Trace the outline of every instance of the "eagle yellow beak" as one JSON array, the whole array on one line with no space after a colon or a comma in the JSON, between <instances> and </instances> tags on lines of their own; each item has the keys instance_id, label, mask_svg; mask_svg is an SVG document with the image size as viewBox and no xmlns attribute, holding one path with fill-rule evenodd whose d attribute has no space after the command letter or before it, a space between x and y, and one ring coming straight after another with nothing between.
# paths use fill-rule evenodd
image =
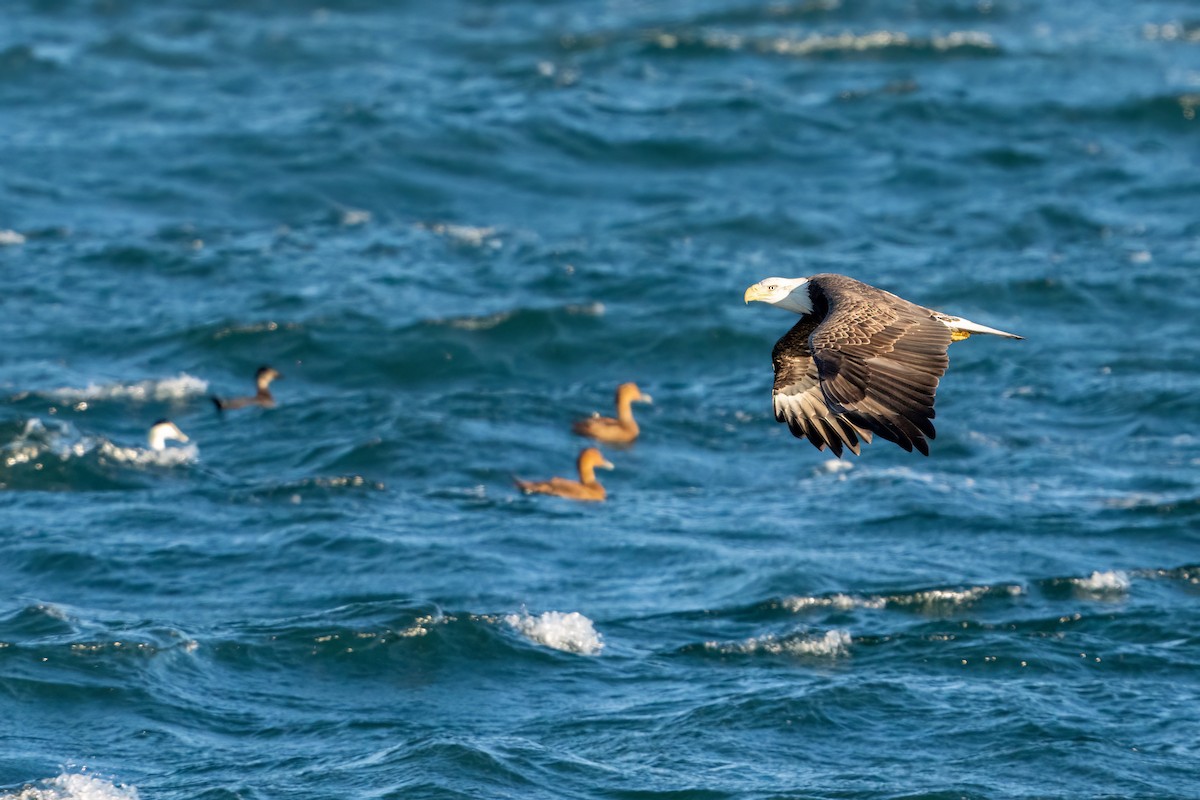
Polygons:
<instances>
[{"instance_id":1,"label":"eagle yellow beak","mask_svg":"<svg viewBox=\"0 0 1200 800\"><path fill-rule=\"evenodd\" d=\"M746 304L752 301L761 301L761 300L765 293L761 284L756 283L746 289L744 295L744 300Z\"/></svg>"}]
</instances>

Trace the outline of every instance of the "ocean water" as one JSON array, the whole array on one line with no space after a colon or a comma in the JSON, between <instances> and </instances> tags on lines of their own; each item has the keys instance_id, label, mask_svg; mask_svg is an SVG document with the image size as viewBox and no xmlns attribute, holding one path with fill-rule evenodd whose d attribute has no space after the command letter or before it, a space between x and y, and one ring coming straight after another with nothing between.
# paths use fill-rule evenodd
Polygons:
<instances>
[{"instance_id":1,"label":"ocean water","mask_svg":"<svg viewBox=\"0 0 1200 800\"><path fill-rule=\"evenodd\" d=\"M1194 3L1036 0L565 1L11 0L0 14L0 799L36 800L344 798L824 798L1196 798L1200 790L1200 464L1200 11ZM979 337L955 345L938 396L938 436L927 459L880 441L841 462L792 437L772 416L770 348L795 317L741 298L759 278L841 271L917 301L1028 337L1019 342ZM569 433L572 419L610 409L615 385L631 379L652 395L636 445L607 449L606 504L517 495L511 478L570 474L582 441ZM207 397L247 393L259 364L279 368L278 408L217 415ZM148 452L146 428L168 416L191 441Z\"/></svg>"}]
</instances>

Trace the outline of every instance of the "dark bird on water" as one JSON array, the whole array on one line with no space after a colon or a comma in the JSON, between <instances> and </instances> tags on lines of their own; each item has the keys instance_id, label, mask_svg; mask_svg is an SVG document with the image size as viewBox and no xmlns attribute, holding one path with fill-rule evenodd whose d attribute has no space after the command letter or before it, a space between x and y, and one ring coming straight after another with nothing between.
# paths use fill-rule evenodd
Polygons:
<instances>
[{"instance_id":1,"label":"dark bird on water","mask_svg":"<svg viewBox=\"0 0 1200 800\"><path fill-rule=\"evenodd\" d=\"M767 278L747 288L744 301L761 301L801 315L800 321L775 344L772 355L775 376L773 394L775 416L798 438L807 438L819 451L828 448L840 459L844 447L858 456L861 442L870 443L875 434L907 450L929 455L928 440L935 438L934 403L936 389L948 366L947 347L974 334L988 334L1015 339L1022 337L923 307L883 290L842 275L820 274L805 278Z\"/></svg>"},{"instance_id":2,"label":"dark bird on water","mask_svg":"<svg viewBox=\"0 0 1200 800\"><path fill-rule=\"evenodd\" d=\"M594 469L599 467L611 470L614 466L607 461L597 448L592 447L582 450L577 459L578 481L557 477L544 481L526 481L516 478L515 485L523 492L527 494L537 493L554 495L570 499L586 501L603 501L606 497L606 490L596 479Z\"/></svg>"},{"instance_id":3,"label":"dark bird on water","mask_svg":"<svg viewBox=\"0 0 1200 800\"><path fill-rule=\"evenodd\" d=\"M617 387L615 401L617 418L605 417L595 414L589 418L579 420L573 424L573 433L609 443L626 443L634 441L639 435L640 429L633 416L631 405L634 402L652 403L652 397L642 392L635 383L624 383Z\"/></svg>"},{"instance_id":4,"label":"dark bird on water","mask_svg":"<svg viewBox=\"0 0 1200 800\"><path fill-rule=\"evenodd\" d=\"M274 380L284 378L281 373L269 366L262 366L257 370L255 378L257 390L255 395L223 399L214 395L211 400L219 411L232 410L252 406L272 409L275 405L275 400L269 389L270 383Z\"/></svg>"}]
</instances>

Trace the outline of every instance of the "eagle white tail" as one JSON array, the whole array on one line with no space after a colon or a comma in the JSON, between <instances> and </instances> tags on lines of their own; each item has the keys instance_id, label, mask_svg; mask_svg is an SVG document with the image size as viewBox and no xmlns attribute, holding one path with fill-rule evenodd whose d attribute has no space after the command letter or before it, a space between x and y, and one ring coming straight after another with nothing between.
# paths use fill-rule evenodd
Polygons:
<instances>
[{"instance_id":1,"label":"eagle white tail","mask_svg":"<svg viewBox=\"0 0 1200 800\"><path fill-rule=\"evenodd\" d=\"M1016 339L1023 339L1024 337L976 323L964 318L938 314L938 319L951 329L954 342L967 338L972 334L987 334Z\"/></svg>"}]
</instances>

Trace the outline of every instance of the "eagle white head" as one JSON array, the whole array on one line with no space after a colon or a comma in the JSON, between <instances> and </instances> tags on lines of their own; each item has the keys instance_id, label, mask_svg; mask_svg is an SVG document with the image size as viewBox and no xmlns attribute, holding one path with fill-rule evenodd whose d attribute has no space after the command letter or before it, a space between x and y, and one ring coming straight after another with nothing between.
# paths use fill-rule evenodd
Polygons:
<instances>
[{"instance_id":1,"label":"eagle white head","mask_svg":"<svg viewBox=\"0 0 1200 800\"><path fill-rule=\"evenodd\" d=\"M805 277L797 278L769 277L747 288L744 295L745 302L760 301L802 315L811 313L813 309L807 286L809 279Z\"/></svg>"}]
</instances>

